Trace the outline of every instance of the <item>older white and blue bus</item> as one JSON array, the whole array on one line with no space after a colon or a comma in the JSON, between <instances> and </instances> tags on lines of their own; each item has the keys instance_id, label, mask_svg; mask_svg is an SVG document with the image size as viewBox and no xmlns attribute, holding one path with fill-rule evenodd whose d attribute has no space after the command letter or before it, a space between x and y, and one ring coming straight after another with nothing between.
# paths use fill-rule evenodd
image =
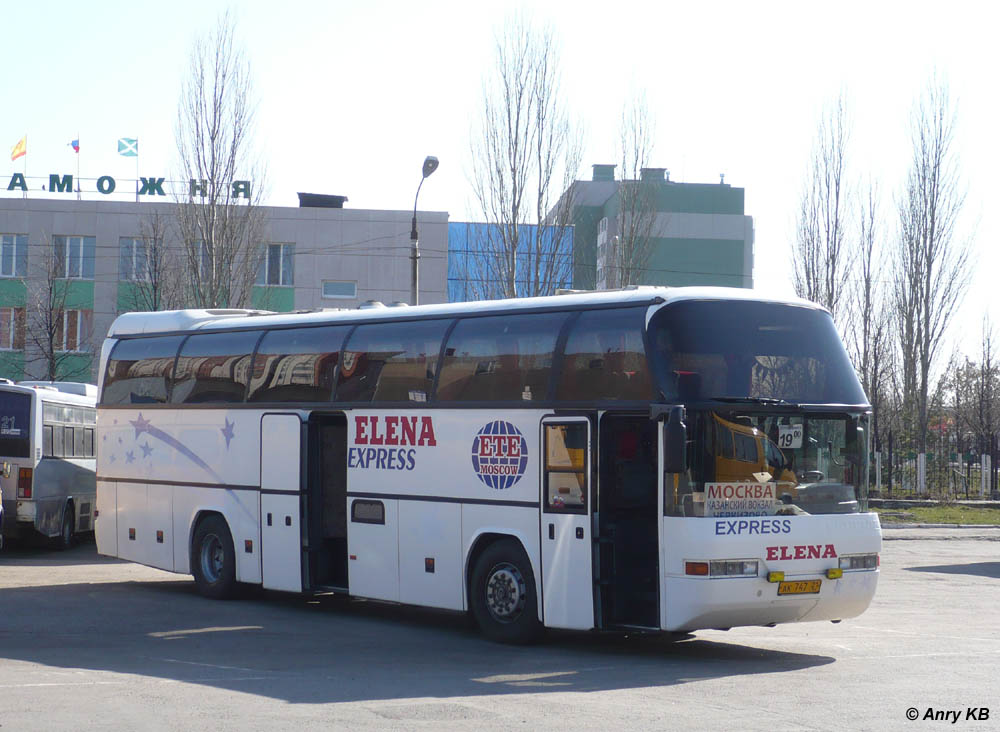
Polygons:
<instances>
[{"instance_id":1,"label":"older white and blue bus","mask_svg":"<svg viewBox=\"0 0 1000 732\"><path fill-rule=\"evenodd\" d=\"M523 643L545 628L679 631L855 617L867 608L876 589L882 530L866 499L870 408L827 311L805 301L769 298L750 291L708 288L640 288L530 299L289 314L197 310L121 315L110 330L101 355L97 541L99 553L193 576L202 594L225 599L242 583L295 592L336 592L376 600L470 612L488 638Z\"/></svg>"},{"instance_id":2,"label":"older white and blue bus","mask_svg":"<svg viewBox=\"0 0 1000 732\"><path fill-rule=\"evenodd\" d=\"M96 497L95 470L96 386L74 382L26 382L0 384L0 463L3 467L0 488L3 507L0 534L7 539L41 536L50 538L61 548L70 548L77 533L91 531Z\"/></svg>"}]
</instances>

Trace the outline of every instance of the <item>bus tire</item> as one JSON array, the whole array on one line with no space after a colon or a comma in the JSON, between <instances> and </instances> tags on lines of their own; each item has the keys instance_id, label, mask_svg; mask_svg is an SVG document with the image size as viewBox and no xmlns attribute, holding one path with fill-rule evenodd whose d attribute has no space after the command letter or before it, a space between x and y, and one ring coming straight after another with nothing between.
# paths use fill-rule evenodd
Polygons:
<instances>
[{"instance_id":1,"label":"bus tire","mask_svg":"<svg viewBox=\"0 0 1000 732\"><path fill-rule=\"evenodd\" d=\"M224 600L232 599L236 593L235 551L230 531L226 522L221 516L213 515L202 520L195 531L193 543L192 569L196 585L200 594L211 599Z\"/></svg>"},{"instance_id":2,"label":"bus tire","mask_svg":"<svg viewBox=\"0 0 1000 732\"><path fill-rule=\"evenodd\" d=\"M470 605L474 619L484 635L491 641L514 644L526 644L537 640L541 636L542 626L538 618L536 589L531 564L520 543L512 539L503 539L488 546L477 559L472 573Z\"/></svg>"},{"instance_id":3,"label":"bus tire","mask_svg":"<svg viewBox=\"0 0 1000 732\"><path fill-rule=\"evenodd\" d=\"M65 504L61 526L60 533L54 540L56 548L62 551L71 549L75 543L75 513L72 501L70 501Z\"/></svg>"}]
</instances>

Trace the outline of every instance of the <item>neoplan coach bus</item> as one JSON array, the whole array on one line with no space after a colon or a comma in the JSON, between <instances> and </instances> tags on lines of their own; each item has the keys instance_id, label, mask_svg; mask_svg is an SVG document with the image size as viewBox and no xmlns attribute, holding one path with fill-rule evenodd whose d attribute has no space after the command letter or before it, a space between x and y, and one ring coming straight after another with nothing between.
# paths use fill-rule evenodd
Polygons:
<instances>
[{"instance_id":1,"label":"neoplan coach bus","mask_svg":"<svg viewBox=\"0 0 1000 732\"><path fill-rule=\"evenodd\" d=\"M876 589L881 533L877 517L866 509L869 407L828 312L806 301L777 299L731 288L642 289L489 302L294 314L200 310L121 315L110 330L101 354L97 540L100 553L192 575L204 595L229 598L239 582L295 592L333 591L371 599L471 612L487 637L512 643L532 640L542 628L672 631L850 618L866 610Z\"/></svg>"}]
</instances>

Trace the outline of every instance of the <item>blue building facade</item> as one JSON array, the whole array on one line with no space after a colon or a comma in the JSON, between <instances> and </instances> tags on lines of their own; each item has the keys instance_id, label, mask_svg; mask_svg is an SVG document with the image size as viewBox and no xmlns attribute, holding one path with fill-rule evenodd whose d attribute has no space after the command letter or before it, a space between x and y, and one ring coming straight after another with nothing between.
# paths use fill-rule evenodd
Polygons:
<instances>
[{"instance_id":1,"label":"blue building facade","mask_svg":"<svg viewBox=\"0 0 1000 732\"><path fill-rule=\"evenodd\" d=\"M448 222L448 262L447 285L449 302L458 302L491 299L507 296L503 284L508 278L506 259L502 254L509 249L498 226L484 223L466 222ZM514 285L517 296L549 295L560 289L573 287L574 227L538 227L534 225L520 225L517 230L518 247L514 262Z\"/></svg>"}]
</instances>

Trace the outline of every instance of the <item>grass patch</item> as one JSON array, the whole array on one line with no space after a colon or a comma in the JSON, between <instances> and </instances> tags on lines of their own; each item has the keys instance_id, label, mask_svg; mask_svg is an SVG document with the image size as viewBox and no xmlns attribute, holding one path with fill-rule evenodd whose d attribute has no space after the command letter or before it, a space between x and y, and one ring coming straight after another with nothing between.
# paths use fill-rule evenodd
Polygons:
<instances>
[{"instance_id":1,"label":"grass patch","mask_svg":"<svg viewBox=\"0 0 1000 732\"><path fill-rule=\"evenodd\" d=\"M874 509L886 523L945 523L978 525L985 524L1000 525L1000 509L992 508L971 507L960 505L928 506L900 508L878 508Z\"/></svg>"}]
</instances>

